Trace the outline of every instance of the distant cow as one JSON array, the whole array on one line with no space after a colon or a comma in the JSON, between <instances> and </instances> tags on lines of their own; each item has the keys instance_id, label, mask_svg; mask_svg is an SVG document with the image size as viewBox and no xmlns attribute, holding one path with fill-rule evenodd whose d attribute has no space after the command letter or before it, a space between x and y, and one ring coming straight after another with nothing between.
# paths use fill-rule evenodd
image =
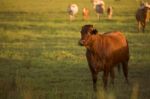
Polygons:
<instances>
[{"instance_id":1,"label":"distant cow","mask_svg":"<svg viewBox=\"0 0 150 99\"><path fill-rule=\"evenodd\" d=\"M105 10L105 6L102 4L97 4L95 10L100 21L100 17L102 13L103 14Z\"/></svg>"},{"instance_id":2,"label":"distant cow","mask_svg":"<svg viewBox=\"0 0 150 99\"><path fill-rule=\"evenodd\" d=\"M107 11L108 19L112 19L113 10L111 6L110 5L107 9Z\"/></svg>"},{"instance_id":3,"label":"distant cow","mask_svg":"<svg viewBox=\"0 0 150 99\"><path fill-rule=\"evenodd\" d=\"M93 5L93 7L96 12L99 19L100 19L100 15L104 13L105 9L105 4L103 0L91 0L91 1Z\"/></svg>"},{"instance_id":4,"label":"distant cow","mask_svg":"<svg viewBox=\"0 0 150 99\"><path fill-rule=\"evenodd\" d=\"M150 4L149 6L146 2L145 4L142 4L140 8L137 10L136 15L136 19L138 23L138 30L139 32L142 26L142 28L143 33L145 30L146 22L149 21L150 17Z\"/></svg>"},{"instance_id":5,"label":"distant cow","mask_svg":"<svg viewBox=\"0 0 150 99\"><path fill-rule=\"evenodd\" d=\"M129 50L128 43L124 35L120 32L109 32L102 34L98 34L97 30L95 29L94 29L93 25L84 25L81 30L81 38L79 42L79 44L86 47L86 55L89 67L91 71L93 80L93 87L95 91L97 90L96 85L98 72L103 71L103 76L104 88L107 88L108 77L110 73L110 75L112 79L112 83L114 83L114 67L117 66L119 65L117 64L122 64L122 67L125 78L128 83L128 68L129 54Z\"/></svg>"},{"instance_id":6,"label":"distant cow","mask_svg":"<svg viewBox=\"0 0 150 99\"><path fill-rule=\"evenodd\" d=\"M70 19L70 21L74 20L75 18L75 16L78 12L78 6L75 4L70 4L68 7L67 11L69 15Z\"/></svg>"},{"instance_id":7,"label":"distant cow","mask_svg":"<svg viewBox=\"0 0 150 99\"><path fill-rule=\"evenodd\" d=\"M89 10L87 8L83 8L82 12L83 16L83 19L86 20L89 18Z\"/></svg>"}]
</instances>

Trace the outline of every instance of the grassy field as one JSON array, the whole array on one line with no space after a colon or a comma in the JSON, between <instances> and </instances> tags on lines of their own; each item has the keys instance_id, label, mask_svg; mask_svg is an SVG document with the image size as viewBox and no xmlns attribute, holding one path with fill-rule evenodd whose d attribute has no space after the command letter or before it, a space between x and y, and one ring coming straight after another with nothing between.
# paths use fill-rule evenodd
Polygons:
<instances>
[{"instance_id":1,"label":"grassy field","mask_svg":"<svg viewBox=\"0 0 150 99\"><path fill-rule=\"evenodd\" d=\"M113 19L108 21L105 13L99 22L89 0L0 0L0 99L96 99L149 99L150 97L150 37L150 23L147 24L146 31L145 33L140 32L140 33L137 32L135 16L135 12L139 5L140 0L105 0L106 6L111 5L113 6L114 12ZM78 41L80 38L80 29L83 24L92 24L100 31L98 32L114 31L118 30L123 32L126 36L129 42L130 50L129 75L129 79L131 84L129 86L125 83L124 78L122 73L120 74L116 71L115 87L113 87L109 84L108 92L104 92L102 89L103 84L101 77L102 74L100 72L98 83L99 90L96 94L93 92L91 75L89 70L85 56L85 48L78 46ZM79 12L75 21L69 22L68 15L66 12L67 6L71 3L77 3L79 6ZM88 7L90 10L90 19L87 21L83 21L81 12L83 7Z\"/></svg>"}]
</instances>

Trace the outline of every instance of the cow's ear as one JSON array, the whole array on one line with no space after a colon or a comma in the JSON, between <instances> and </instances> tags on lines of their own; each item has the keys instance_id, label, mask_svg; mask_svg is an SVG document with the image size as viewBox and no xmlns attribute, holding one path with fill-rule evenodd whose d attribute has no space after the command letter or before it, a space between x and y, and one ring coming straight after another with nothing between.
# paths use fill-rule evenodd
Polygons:
<instances>
[{"instance_id":1,"label":"cow's ear","mask_svg":"<svg viewBox=\"0 0 150 99\"><path fill-rule=\"evenodd\" d=\"M91 34L97 34L98 33L97 29L93 29L91 32Z\"/></svg>"}]
</instances>

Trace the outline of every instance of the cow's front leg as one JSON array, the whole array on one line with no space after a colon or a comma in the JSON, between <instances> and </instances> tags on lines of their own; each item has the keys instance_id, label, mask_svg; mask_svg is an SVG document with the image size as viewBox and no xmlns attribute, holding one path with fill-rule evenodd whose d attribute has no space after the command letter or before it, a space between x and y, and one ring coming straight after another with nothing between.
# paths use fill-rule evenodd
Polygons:
<instances>
[{"instance_id":1,"label":"cow's front leg","mask_svg":"<svg viewBox=\"0 0 150 99\"><path fill-rule=\"evenodd\" d=\"M103 80L104 85L104 89L107 90L108 79L109 71L108 69L104 69Z\"/></svg>"},{"instance_id":2,"label":"cow's front leg","mask_svg":"<svg viewBox=\"0 0 150 99\"><path fill-rule=\"evenodd\" d=\"M142 26L142 31L145 32L145 30L146 22L144 21L145 22L141 22Z\"/></svg>"},{"instance_id":3,"label":"cow's front leg","mask_svg":"<svg viewBox=\"0 0 150 99\"><path fill-rule=\"evenodd\" d=\"M96 85L97 81L97 77L98 73L96 72L92 72L93 85L94 92L95 91L97 91L97 86Z\"/></svg>"}]
</instances>

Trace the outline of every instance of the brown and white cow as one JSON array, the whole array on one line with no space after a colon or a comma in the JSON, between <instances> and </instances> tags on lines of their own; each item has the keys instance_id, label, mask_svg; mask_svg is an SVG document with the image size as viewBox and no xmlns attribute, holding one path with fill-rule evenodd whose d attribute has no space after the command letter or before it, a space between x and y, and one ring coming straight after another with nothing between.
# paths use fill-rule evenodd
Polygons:
<instances>
[{"instance_id":1,"label":"brown and white cow","mask_svg":"<svg viewBox=\"0 0 150 99\"><path fill-rule=\"evenodd\" d=\"M114 67L117 66L119 65L117 64L122 64L122 67L125 78L128 83L128 68L129 54L129 50L128 43L125 36L120 32L109 32L102 34L98 34L97 30L95 29L94 29L93 25L84 25L81 30L81 38L79 42L79 44L86 47L86 55L89 67L91 71L93 80L93 87L96 92L97 89L96 84L97 80L97 76L99 72L103 71L103 77L104 87L106 90L107 86L109 73L112 79L112 83L114 83L114 78L115 76L114 71Z\"/></svg>"},{"instance_id":2,"label":"brown and white cow","mask_svg":"<svg viewBox=\"0 0 150 99\"><path fill-rule=\"evenodd\" d=\"M147 3L142 3L140 7L140 9L139 7L136 13L136 19L138 23L138 31L140 31L141 27L143 32L145 31L146 23L147 22L150 20L150 5Z\"/></svg>"},{"instance_id":3,"label":"brown and white cow","mask_svg":"<svg viewBox=\"0 0 150 99\"><path fill-rule=\"evenodd\" d=\"M78 8L77 4L70 4L67 9L68 15L69 13L70 21L73 21L75 18L75 16L78 12Z\"/></svg>"},{"instance_id":4,"label":"brown and white cow","mask_svg":"<svg viewBox=\"0 0 150 99\"><path fill-rule=\"evenodd\" d=\"M98 18L100 21L100 16L104 13L105 9L105 4L103 0L91 0L91 1L93 5L93 7L96 12Z\"/></svg>"}]
</instances>

